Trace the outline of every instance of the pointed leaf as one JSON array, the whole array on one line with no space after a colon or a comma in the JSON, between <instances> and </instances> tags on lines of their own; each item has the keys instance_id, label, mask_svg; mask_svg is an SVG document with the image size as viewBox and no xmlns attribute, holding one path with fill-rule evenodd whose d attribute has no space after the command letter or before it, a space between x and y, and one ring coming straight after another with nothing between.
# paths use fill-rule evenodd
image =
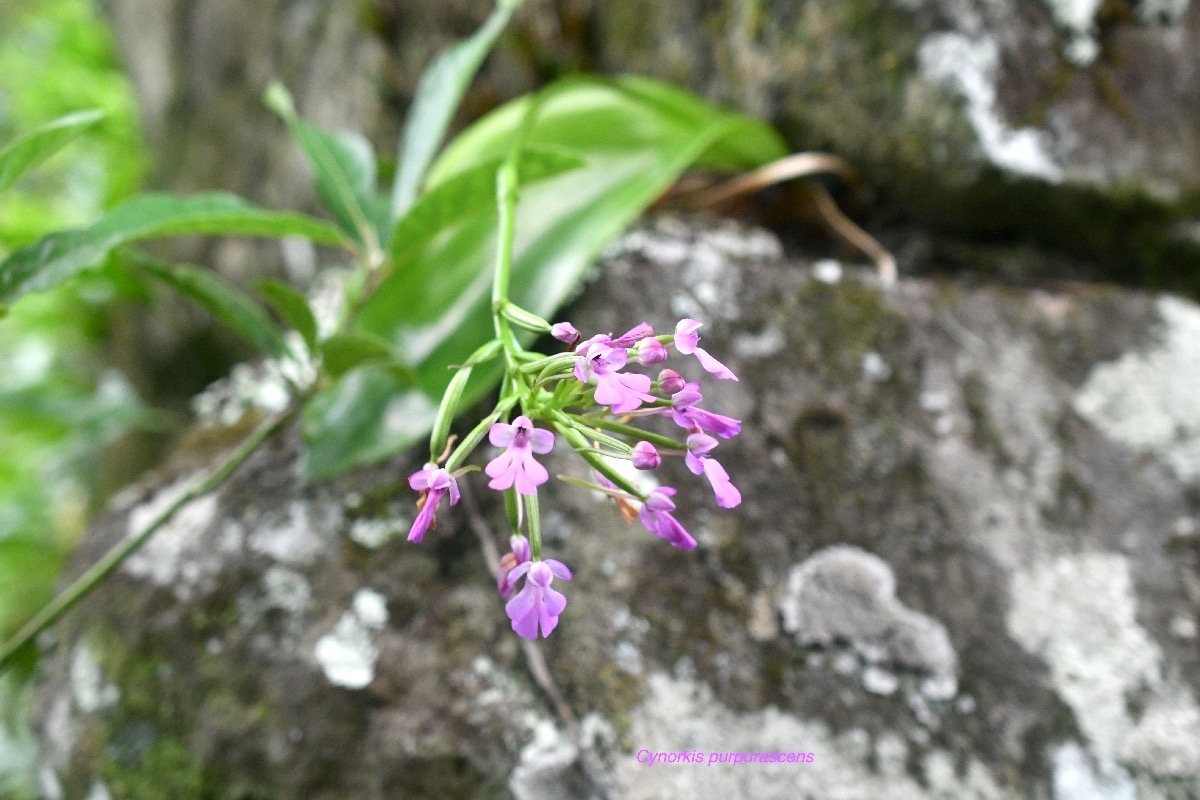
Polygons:
<instances>
[{"instance_id":1,"label":"pointed leaf","mask_svg":"<svg viewBox=\"0 0 1200 800\"><path fill-rule=\"evenodd\" d=\"M377 250L381 245L376 225L378 199L376 191L376 162L371 146L363 136L349 131L327 131L304 121L296 115L290 96L281 84L274 84L268 89L266 97L268 105L283 117L314 171L318 197L346 233L359 243Z\"/></svg>"},{"instance_id":2,"label":"pointed leaf","mask_svg":"<svg viewBox=\"0 0 1200 800\"><path fill-rule=\"evenodd\" d=\"M271 306L285 322L300 334L311 352L316 350L318 335L318 325L307 298L292 285L277 280L269 279L258 282L255 287L259 293L263 295Z\"/></svg>"},{"instance_id":3,"label":"pointed leaf","mask_svg":"<svg viewBox=\"0 0 1200 800\"><path fill-rule=\"evenodd\" d=\"M271 211L257 207L231 194L211 193L185 197L156 194L142 195L117 206L88 228L53 233L14 253L0 265L0 303L10 303L27 293L52 288L79 272L100 262L113 249L123 244L152 238L192 234L217 234L273 237L302 236L323 244L342 244L346 240L338 230L327 223L299 213Z\"/></svg>"},{"instance_id":4,"label":"pointed leaf","mask_svg":"<svg viewBox=\"0 0 1200 800\"><path fill-rule=\"evenodd\" d=\"M359 331L334 335L321 344L322 363L326 373L335 378L339 377L350 370L367 363L377 363L393 361L395 357L394 349L387 341L368 333Z\"/></svg>"},{"instance_id":5,"label":"pointed leaf","mask_svg":"<svg viewBox=\"0 0 1200 800\"><path fill-rule=\"evenodd\" d=\"M498 0L496 7L480 29L470 37L455 44L438 56L422 75L406 121L397 161L397 171L393 188L391 217L394 221L404 215L415 202L427 171L468 86L488 53L516 10L521 4L521 0Z\"/></svg>"},{"instance_id":6,"label":"pointed leaf","mask_svg":"<svg viewBox=\"0 0 1200 800\"><path fill-rule=\"evenodd\" d=\"M198 267L182 265L167 265L140 254L130 260L132 266L166 284L184 296L202 306L216 318L226 323L256 347L268 355L280 356L287 350L280 332L261 307L235 287L226 283L210 271Z\"/></svg>"},{"instance_id":7,"label":"pointed leaf","mask_svg":"<svg viewBox=\"0 0 1200 800\"><path fill-rule=\"evenodd\" d=\"M20 137L0 150L0 192L8 189L26 172L36 166L100 121L104 115L100 110L88 110L67 115L40 127Z\"/></svg>"}]
</instances>

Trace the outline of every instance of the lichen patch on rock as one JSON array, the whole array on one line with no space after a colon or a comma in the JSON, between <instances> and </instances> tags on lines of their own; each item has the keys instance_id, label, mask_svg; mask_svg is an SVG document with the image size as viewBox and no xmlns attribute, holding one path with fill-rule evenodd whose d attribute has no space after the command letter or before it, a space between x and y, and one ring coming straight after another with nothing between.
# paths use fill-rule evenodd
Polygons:
<instances>
[{"instance_id":1,"label":"lichen patch on rock","mask_svg":"<svg viewBox=\"0 0 1200 800\"><path fill-rule=\"evenodd\" d=\"M1163 459L1184 480L1200 479L1200 404L1197 400L1197 388L1200 384L1200 307L1182 298L1164 296L1156 303L1162 322L1158 345L1141 352L1129 352L1115 360L1096 367L1074 396L1076 410L1113 439L1137 450L1154 454Z\"/></svg>"},{"instance_id":2,"label":"lichen patch on rock","mask_svg":"<svg viewBox=\"0 0 1200 800\"><path fill-rule=\"evenodd\" d=\"M314 653L314 657L324 672L328 680L335 685L353 689L364 689L374 679L376 662L380 652L374 641L375 636L387 623L386 602L382 595L368 588L362 588L354 595L351 608L340 617L333 630L318 641Z\"/></svg>"},{"instance_id":3,"label":"lichen patch on rock","mask_svg":"<svg viewBox=\"0 0 1200 800\"><path fill-rule=\"evenodd\" d=\"M946 628L933 618L905 607L895 596L895 578L890 566L879 557L852 546L836 546L820 551L792 569L780 607L784 627L802 646L845 647L867 666L862 676L865 688L880 695L894 692L893 677L882 665L893 665L922 674L921 691L934 700L948 700L957 693L957 659Z\"/></svg>"}]
</instances>

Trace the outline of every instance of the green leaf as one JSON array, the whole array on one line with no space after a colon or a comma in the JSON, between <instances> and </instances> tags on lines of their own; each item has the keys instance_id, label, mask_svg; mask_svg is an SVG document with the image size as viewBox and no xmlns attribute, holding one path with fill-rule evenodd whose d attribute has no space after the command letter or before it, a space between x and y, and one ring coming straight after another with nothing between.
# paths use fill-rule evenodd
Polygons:
<instances>
[{"instance_id":1,"label":"green leaf","mask_svg":"<svg viewBox=\"0 0 1200 800\"><path fill-rule=\"evenodd\" d=\"M752 168L787 154L783 141L767 124L717 108L670 85L638 78L570 79L550 87L527 139L535 152L546 147L578 157L585 166L530 184L522 180L510 300L548 320L578 285L596 255L691 165L704 156L707 166L734 169ZM404 268L397 267L362 310L360 326L395 343L407 362L418 366L423 388L433 398L440 397L451 377L446 365L459 363L493 335L490 307L491 270L495 244L494 199L488 207L466 207L458 217L431 227L422 238L395 237L393 245ZM430 172L428 199L442 189L492 172L511 144L529 97L502 107L473 126L449 146ZM477 368L462 403L468 405L497 381L500 364Z\"/></svg>"},{"instance_id":2,"label":"green leaf","mask_svg":"<svg viewBox=\"0 0 1200 800\"><path fill-rule=\"evenodd\" d=\"M425 436L436 417L437 405L422 392L409 389L406 383L385 365L364 365L348 372L332 386L314 396L304 410L302 430L305 442L305 471L309 479L318 480L339 474L354 466L387 457L412 445Z\"/></svg>"},{"instance_id":3,"label":"green leaf","mask_svg":"<svg viewBox=\"0 0 1200 800\"><path fill-rule=\"evenodd\" d=\"M334 335L321 344L322 362L325 372L336 379L350 370L367 363L393 362L395 355L393 348L387 341L368 333L359 331ZM410 385L415 382L414 373L408 369Z\"/></svg>"},{"instance_id":4,"label":"green leaf","mask_svg":"<svg viewBox=\"0 0 1200 800\"><path fill-rule=\"evenodd\" d=\"M306 122L296 116L290 97L280 84L273 84L267 91L267 104L283 117L314 171L318 197L346 233L370 250L380 250L382 244L376 221L382 201L376 192L376 162L371 146L363 136L349 131L327 131Z\"/></svg>"},{"instance_id":5,"label":"green leaf","mask_svg":"<svg viewBox=\"0 0 1200 800\"><path fill-rule=\"evenodd\" d=\"M397 161L397 170L393 188L391 218L396 220L402 217L415 202L428 169L468 86L488 53L516 10L521 4L521 0L500 0L482 27L469 38L456 43L438 56L422 75L406 121Z\"/></svg>"},{"instance_id":6,"label":"green leaf","mask_svg":"<svg viewBox=\"0 0 1200 800\"><path fill-rule=\"evenodd\" d=\"M192 234L217 234L273 237L302 236L323 244L344 244L344 236L332 225L299 213L269 211L255 206L231 194L210 193L186 197L157 194L142 195L117 206L88 228L53 233L14 253L0 265L0 303L10 303L30 292L45 290L63 282L81 271L97 264L117 246L145 239Z\"/></svg>"},{"instance_id":7,"label":"green leaf","mask_svg":"<svg viewBox=\"0 0 1200 800\"><path fill-rule=\"evenodd\" d=\"M318 326L312 310L306 297L294 287L282 281L267 279L254 284L256 289L268 302L284 321L301 335L311 352L316 350L318 337Z\"/></svg>"},{"instance_id":8,"label":"green leaf","mask_svg":"<svg viewBox=\"0 0 1200 800\"><path fill-rule=\"evenodd\" d=\"M0 191L6 191L26 172L42 162L95 125L105 116L102 111L90 110L69 114L27 133L0 150Z\"/></svg>"},{"instance_id":9,"label":"green leaf","mask_svg":"<svg viewBox=\"0 0 1200 800\"><path fill-rule=\"evenodd\" d=\"M261 307L239 290L223 281L210 271L193 266L164 264L138 253L131 261L132 266L162 282L206 309L216 318L226 323L260 350L271 356L279 356L286 352L286 345L279 330Z\"/></svg>"}]
</instances>

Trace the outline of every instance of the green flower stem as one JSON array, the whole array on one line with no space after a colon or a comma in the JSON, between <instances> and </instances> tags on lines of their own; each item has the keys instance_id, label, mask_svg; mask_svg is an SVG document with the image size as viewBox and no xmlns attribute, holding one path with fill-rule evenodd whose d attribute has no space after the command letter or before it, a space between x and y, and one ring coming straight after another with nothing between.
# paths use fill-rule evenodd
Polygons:
<instances>
[{"instance_id":1,"label":"green flower stem","mask_svg":"<svg viewBox=\"0 0 1200 800\"><path fill-rule=\"evenodd\" d=\"M532 560L541 560L541 538L540 517L537 493L524 496L525 505L527 516L527 528L530 541Z\"/></svg>"},{"instance_id":2,"label":"green flower stem","mask_svg":"<svg viewBox=\"0 0 1200 800\"><path fill-rule=\"evenodd\" d=\"M509 303L509 290L511 278L515 233L516 213L519 196L519 177L518 164L525 140L540 109L541 101L536 94L527 106L515 139L497 173L497 197L498 221L497 246L492 298L492 311L496 336L504 344L506 360L510 369L515 371L518 365L515 355L521 348L512 331L509 321L502 312Z\"/></svg>"},{"instance_id":3,"label":"green flower stem","mask_svg":"<svg viewBox=\"0 0 1200 800\"><path fill-rule=\"evenodd\" d=\"M591 440L606 445L615 450L628 456L632 448L629 444L607 434L596 430L591 426L584 424L577 418L572 415L565 415L575 429L579 431Z\"/></svg>"},{"instance_id":4,"label":"green flower stem","mask_svg":"<svg viewBox=\"0 0 1200 800\"><path fill-rule=\"evenodd\" d=\"M497 339L501 341L510 370L517 370L518 364L514 354L519 348L508 320L501 312L507 302L511 275L513 243L515 236L515 220L518 195L516 157L519 153L519 148L515 146L497 174L498 233L492 297L494 327Z\"/></svg>"},{"instance_id":5,"label":"green flower stem","mask_svg":"<svg viewBox=\"0 0 1200 800\"><path fill-rule=\"evenodd\" d=\"M615 422L609 419L598 416L594 417L584 416L580 421L586 425L598 427L611 432L621 434L637 440L646 441L658 448L673 450L686 451L686 445L669 437L661 435L634 427Z\"/></svg>"},{"instance_id":6,"label":"green flower stem","mask_svg":"<svg viewBox=\"0 0 1200 800\"><path fill-rule=\"evenodd\" d=\"M645 500L646 493L640 490L625 477L618 472L598 453L592 448L588 439L571 425L566 415L558 414L553 422L555 428L594 469L622 490L639 499Z\"/></svg>"},{"instance_id":7,"label":"green flower stem","mask_svg":"<svg viewBox=\"0 0 1200 800\"><path fill-rule=\"evenodd\" d=\"M257 449L288 422L302 406L301 399L297 399L288 408L261 424L222 462L205 478L194 485L139 532L123 540L30 619L22 628L0 647L0 666L10 659L15 653L74 607L129 556L138 549L156 532L169 522L182 507L214 490L227 480Z\"/></svg>"},{"instance_id":8,"label":"green flower stem","mask_svg":"<svg viewBox=\"0 0 1200 800\"><path fill-rule=\"evenodd\" d=\"M514 406L519 398L518 395L513 394L502 400L496 407L492 413L479 422L455 449L446 461L444 468L452 473L474 450L482 441L493 423L498 421L500 417Z\"/></svg>"}]
</instances>

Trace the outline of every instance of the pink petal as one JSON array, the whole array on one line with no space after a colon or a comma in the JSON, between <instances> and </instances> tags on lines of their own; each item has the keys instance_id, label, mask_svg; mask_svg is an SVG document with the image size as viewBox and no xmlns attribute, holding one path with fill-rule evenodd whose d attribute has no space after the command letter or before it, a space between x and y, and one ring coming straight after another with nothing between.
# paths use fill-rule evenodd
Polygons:
<instances>
[{"instance_id":1,"label":"pink petal","mask_svg":"<svg viewBox=\"0 0 1200 800\"><path fill-rule=\"evenodd\" d=\"M546 429L536 428L531 431L529 439L532 451L538 454L545 454L550 452L553 448L555 440L554 434Z\"/></svg>"},{"instance_id":2,"label":"pink petal","mask_svg":"<svg viewBox=\"0 0 1200 800\"><path fill-rule=\"evenodd\" d=\"M524 461L522 465L526 474L535 486L541 485L547 482L550 477L546 468L529 455Z\"/></svg>"},{"instance_id":3,"label":"pink petal","mask_svg":"<svg viewBox=\"0 0 1200 800\"><path fill-rule=\"evenodd\" d=\"M489 442L493 445L499 447L506 447L511 444L516 433L515 426L506 423L498 422L489 427Z\"/></svg>"},{"instance_id":4,"label":"pink petal","mask_svg":"<svg viewBox=\"0 0 1200 800\"><path fill-rule=\"evenodd\" d=\"M545 609L552 615L556 617L562 613L567 604L567 599L563 594L552 588L546 588L544 592Z\"/></svg>"},{"instance_id":5,"label":"pink petal","mask_svg":"<svg viewBox=\"0 0 1200 800\"><path fill-rule=\"evenodd\" d=\"M704 471L714 490L719 506L726 509L735 507L741 503L742 498L739 490L732 484L726 471L715 459L704 459Z\"/></svg>"},{"instance_id":6,"label":"pink petal","mask_svg":"<svg viewBox=\"0 0 1200 800\"><path fill-rule=\"evenodd\" d=\"M562 562L554 559L547 559L542 562L547 565L554 576L564 580L572 580L573 575L569 568Z\"/></svg>"},{"instance_id":7,"label":"pink petal","mask_svg":"<svg viewBox=\"0 0 1200 800\"><path fill-rule=\"evenodd\" d=\"M694 353L697 358L704 369L710 373L715 375L718 379L738 381L739 379L727 367L707 353L703 348L696 347Z\"/></svg>"}]
</instances>

